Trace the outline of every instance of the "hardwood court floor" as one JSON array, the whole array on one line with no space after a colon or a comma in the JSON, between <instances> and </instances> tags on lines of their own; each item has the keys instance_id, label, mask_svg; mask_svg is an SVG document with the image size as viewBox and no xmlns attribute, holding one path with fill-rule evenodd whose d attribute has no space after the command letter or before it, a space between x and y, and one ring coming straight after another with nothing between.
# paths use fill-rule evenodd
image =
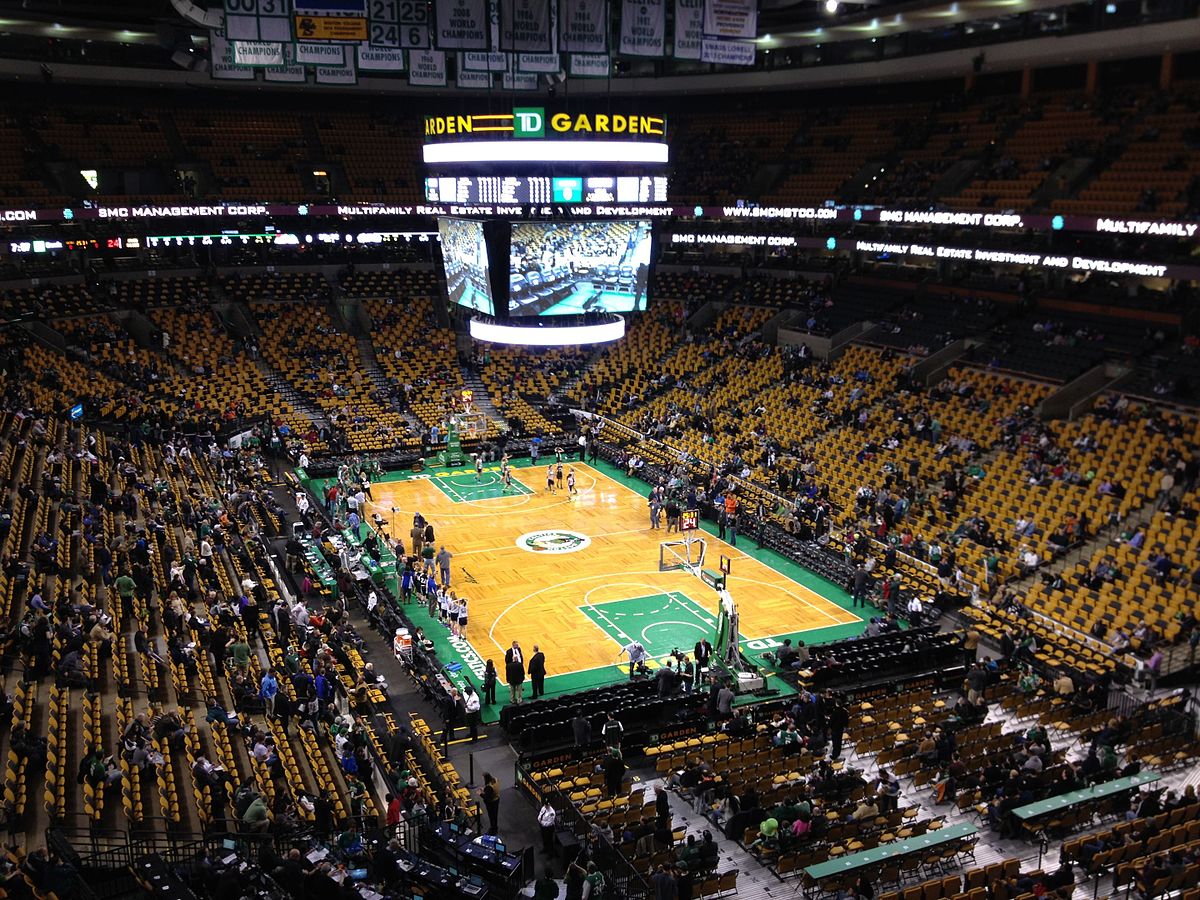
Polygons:
<instances>
[{"instance_id":1,"label":"hardwood court floor","mask_svg":"<svg viewBox=\"0 0 1200 900\"><path fill-rule=\"evenodd\" d=\"M565 491L546 492L546 466L512 468L514 493L500 494L498 464L485 470L478 484L473 468L430 468L425 474L373 485L374 504L367 510L387 517L389 534L400 533L409 552L412 514L419 510L435 528L436 543L452 552L451 586L469 601L468 641L482 658L494 658L502 674L502 653L517 639L528 657L537 643L546 654L549 675L616 666L623 636L634 631L652 653L668 653L672 644L688 651L703 634L712 639L716 629L707 627L705 612L715 622L717 592L686 571L659 572L659 543L679 536L651 530L646 498L592 466L575 463L578 494L570 498ZM743 641L860 622L859 617L713 535L703 534L707 542L706 568L717 568L720 553L733 562L728 588L738 605ZM603 604L663 596L680 597L676 605L622 606L624 620L615 623ZM660 612L666 631L655 634L654 612Z\"/></svg>"}]
</instances>

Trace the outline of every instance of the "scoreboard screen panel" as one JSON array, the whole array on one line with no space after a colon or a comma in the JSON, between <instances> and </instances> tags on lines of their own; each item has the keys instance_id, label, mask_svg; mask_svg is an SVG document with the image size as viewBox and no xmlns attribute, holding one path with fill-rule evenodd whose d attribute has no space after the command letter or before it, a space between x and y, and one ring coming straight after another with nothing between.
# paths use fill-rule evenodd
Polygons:
<instances>
[{"instance_id":1,"label":"scoreboard screen panel","mask_svg":"<svg viewBox=\"0 0 1200 900\"><path fill-rule=\"evenodd\" d=\"M596 205L666 203L668 186L666 176L472 176L427 177L425 181L425 199L429 202L471 204L573 204Z\"/></svg>"},{"instance_id":2,"label":"scoreboard screen panel","mask_svg":"<svg viewBox=\"0 0 1200 900\"><path fill-rule=\"evenodd\" d=\"M689 509L681 511L680 524L680 530L685 531L696 530L699 526L699 511L696 509Z\"/></svg>"}]
</instances>

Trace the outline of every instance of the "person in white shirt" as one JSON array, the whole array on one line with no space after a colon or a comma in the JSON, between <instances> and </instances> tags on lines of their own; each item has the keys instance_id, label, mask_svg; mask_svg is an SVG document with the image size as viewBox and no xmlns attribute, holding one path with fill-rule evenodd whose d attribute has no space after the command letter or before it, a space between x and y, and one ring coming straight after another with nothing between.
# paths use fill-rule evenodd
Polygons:
<instances>
[{"instance_id":1,"label":"person in white shirt","mask_svg":"<svg viewBox=\"0 0 1200 900\"><path fill-rule=\"evenodd\" d=\"M472 743L478 739L478 727L480 719L480 698L471 684L466 684L463 699L467 723Z\"/></svg>"},{"instance_id":2,"label":"person in white shirt","mask_svg":"<svg viewBox=\"0 0 1200 900\"><path fill-rule=\"evenodd\" d=\"M538 813L538 821L541 831L543 847L542 853L550 856L554 856L555 828L557 814L547 797Z\"/></svg>"},{"instance_id":3,"label":"person in white shirt","mask_svg":"<svg viewBox=\"0 0 1200 900\"><path fill-rule=\"evenodd\" d=\"M918 627L922 622L924 611L923 605L919 597L914 596L909 602L908 607L909 619L911 627Z\"/></svg>"},{"instance_id":4,"label":"person in white shirt","mask_svg":"<svg viewBox=\"0 0 1200 900\"><path fill-rule=\"evenodd\" d=\"M438 595L438 601L440 616L440 621L444 624L449 624L452 607L452 600L447 592L439 590Z\"/></svg>"}]
</instances>

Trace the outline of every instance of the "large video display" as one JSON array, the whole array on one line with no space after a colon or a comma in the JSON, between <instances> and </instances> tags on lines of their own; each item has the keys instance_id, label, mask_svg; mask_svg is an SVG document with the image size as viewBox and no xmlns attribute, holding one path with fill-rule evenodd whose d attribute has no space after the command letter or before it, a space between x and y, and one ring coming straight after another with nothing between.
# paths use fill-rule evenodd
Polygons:
<instances>
[{"instance_id":1,"label":"large video display","mask_svg":"<svg viewBox=\"0 0 1200 900\"><path fill-rule=\"evenodd\" d=\"M488 255L482 222L448 218L438 218L446 285L450 301L490 315L495 313L493 298L490 288Z\"/></svg>"},{"instance_id":2,"label":"large video display","mask_svg":"<svg viewBox=\"0 0 1200 900\"><path fill-rule=\"evenodd\" d=\"M511 237L509 307L510 315L553 315L589 312L625 312L640 311L646 308L652 245L652 229L649 220L555 223L523 223L514 225Z\"/></svg>"}]
</instances>

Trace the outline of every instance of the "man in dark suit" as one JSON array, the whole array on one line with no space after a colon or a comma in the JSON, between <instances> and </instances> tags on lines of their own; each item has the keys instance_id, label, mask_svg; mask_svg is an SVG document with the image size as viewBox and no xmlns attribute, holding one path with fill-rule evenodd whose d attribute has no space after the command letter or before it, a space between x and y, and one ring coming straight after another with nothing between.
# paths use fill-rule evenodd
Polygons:
<instances>
[{"instance_id":1,"label":"man in dark suit","mask_svg":"<svg viewBox=\"0 0 1200 900\"><path fill-rule=\"evenodd\" d=\"M538 645L534 645L533 652L528 665L528 673L530 678L532 691L532 698L536 699L544 695L544 682L546 674L545 657Z\"/></svg>"},{"instance_id":2,"label":"man in dark suit","mask_svg":"<svg viewBox=\"0 0 1200 900\"><path fill-rule=\"evenodd\" d=\"M708 668L710 659L712 652L712 648L707 638L703 638L694 646L694 655L696 663L697 677L702 670Z\"/></svg>"},{"instance_id":3,"label":"man in dark suit","mask_svg":"<svg viewBox=\"0 0 1200 900\"><path fill-rule=\"evenodd\" d=\"M514 640L510 649L505 652L506 683L510 686L510 703L521 704L523 697L523 683L525 679L526 671L523 655L518 642Z\"/></svg>"}]
</instances>

